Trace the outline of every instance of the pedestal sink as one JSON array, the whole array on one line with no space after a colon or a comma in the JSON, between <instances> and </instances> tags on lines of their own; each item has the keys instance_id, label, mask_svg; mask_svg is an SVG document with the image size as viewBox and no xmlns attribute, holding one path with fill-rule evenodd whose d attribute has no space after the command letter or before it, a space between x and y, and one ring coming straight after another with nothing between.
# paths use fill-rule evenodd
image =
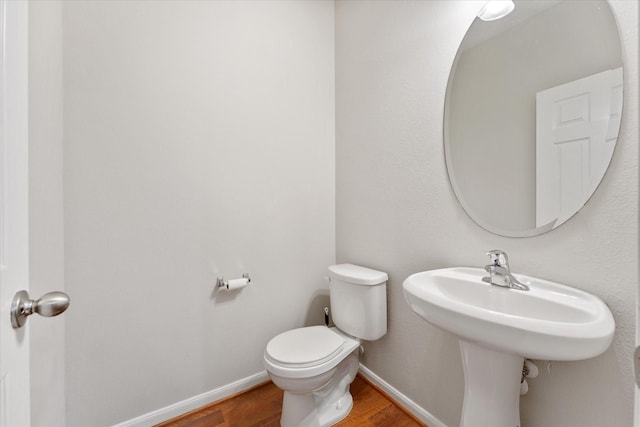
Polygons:
<instances>
[{"instance_id":1,"label":"pedestal sink","mask_svg":"<svg viewBox=\"0 0 640 427\"><path fill-rule=\"evenodd\" d=\"M404 295L410 307L425 320L459 337L465 377L465 391L461 427L519 427L519 390L524 358L569 361L591 358L603 353L612 342L615 326L611 312L601 299L586 292L564 285L523 275L514 274L519 281L530 286L528 291L500 287L481 281L487 275L484 269L457 267L422 272L411 275L403 283Z\"/></svg>"}]
</instances>

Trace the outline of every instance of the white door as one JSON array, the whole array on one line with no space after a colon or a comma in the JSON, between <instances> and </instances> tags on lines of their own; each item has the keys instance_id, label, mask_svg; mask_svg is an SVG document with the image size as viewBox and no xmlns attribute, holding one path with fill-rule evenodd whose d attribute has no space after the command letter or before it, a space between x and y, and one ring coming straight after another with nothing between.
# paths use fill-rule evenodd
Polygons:
<instances>
[{"instance_id":1,"label":"white door","mask_svg":"<svg viewBox=\"0 0 640 427\"><path fill-rule=\"evenodd\" d=\"M0 47L2 51L0 57L0 138L0 427L21 427L30 425L29 328L12 329L10 317L10 306L16 291L28 288L28 88L28 2L0 0Z\"/></svg>"},{"instance_id":2,"label":"white door","mask_svg":"<svg viewBox=\"0 0 640 427\"><path fill-rule=\"evenodd\" d=\"M536 225L541 226L555 221L559 224L565 221L579 210L596 188L606 171L614 149L620 122L620 116L622 108L622 68L602 72L536 93Z\"/></svg>"}]
</instances>

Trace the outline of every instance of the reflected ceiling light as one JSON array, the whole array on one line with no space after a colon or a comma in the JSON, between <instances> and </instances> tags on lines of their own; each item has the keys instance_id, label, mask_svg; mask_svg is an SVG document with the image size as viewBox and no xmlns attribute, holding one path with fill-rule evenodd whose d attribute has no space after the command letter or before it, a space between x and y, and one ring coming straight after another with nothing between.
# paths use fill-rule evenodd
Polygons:
<instances>
[{"instance_id":1,"label":"reflected ceiling light","mask_svg":"<svg viewBox=\"0 0 640 427\"><path fill-rule=\"evenodd\" d=\"M480 11L477 16L484 21L491 21L499 19L507 15L513 11L515 7L514 1L510 0L489 0L485 4Z\"/></svg>"}]
</instances>

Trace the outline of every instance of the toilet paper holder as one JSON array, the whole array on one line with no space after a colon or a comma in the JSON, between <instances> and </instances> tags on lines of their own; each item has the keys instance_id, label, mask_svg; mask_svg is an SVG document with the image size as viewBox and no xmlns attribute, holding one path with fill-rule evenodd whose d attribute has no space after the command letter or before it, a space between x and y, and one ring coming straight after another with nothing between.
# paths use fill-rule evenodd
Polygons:
<instances>
[{"instance_id":1,"label":"toilet paper holder","mask_svg":"<svg viewBox=\"0 0 640 427\"><path fill-rule=\"evenodd\" d=\"M229 280L225 280L224 277L217 277L216 284L216 288L220 288L224 287L228 289L229 287ZM248 273L245 273L242 275L242 279L246 279L247 280L247 284L251 282L251 279Z\"/></svg>"}]
</instances>

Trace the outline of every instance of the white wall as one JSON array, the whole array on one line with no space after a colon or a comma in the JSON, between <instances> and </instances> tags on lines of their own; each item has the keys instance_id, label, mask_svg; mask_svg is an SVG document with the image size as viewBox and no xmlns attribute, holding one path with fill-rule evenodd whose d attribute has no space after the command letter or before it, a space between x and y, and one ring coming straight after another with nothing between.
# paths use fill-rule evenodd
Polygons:
<instances>
[{"instance_id":1,"label":"white wall","mask_svg":"<svg viewBox=\"0 0 640 427\"><path fill-rule=\"evenodd\" d=\"M63 179L62 84L62 3L54 0L45 2L30 2L29 7L29 156L30 293L33 299L53 290L64 291ZM64 357L65 315L44 319L33 315L29 320L31 355L31 422L33 427L60 427L65 425L65 366Z\"/></svg>"},{"instance_id":2,"label":"white wall","mask_svg":"<svg viewBox=\"0 0 640 427\"><path fill-rule=\"evenodd\" d=\"M64 2L64 145L65 261L67 288L73 302L67 317L67 426L107 425L126 420L262 371L262 352L268 340L281 331L322 319L315 296L327 294L326 267L335 261L334 192L334 9L333 2L135 1ZM253 285L233 295L214 292L215 276L236 277L250 272Z\"/></svg>"},{"instance_id":3,"label":"white wall","mask_svg":"<svg viewBox=\"0 0 640 427\"><path fill-rule=\"evenodd\" d=\"M619 141L609 171L593 197L577 216L552 232L532 238L505 238L483 231L465 214L450 188L444 161L442 128L444 99L449 71L459 44L482 3L471 1L341 1L336 4L336 153L337 261L357 263L389 272L389 333L381 340L366 344L365 365L448 425L458 426L463 396L463 376L456 338L427 324L409 309L402 294L401 283L410 273L449 266L485 266L487 249L500 248L508 251L514 271L562 282L600 295L610 307L617 323L616 336L611 349L593 360L554 364L549 375L543 367L540 377L530 382L530 393L521 400L523 426L628 426L632 424L633 388L631 365L635 334L635 302L638 273L638 2L611 2L622 33L625 64L624 111Z\"/></svg>"}]
</instances>

